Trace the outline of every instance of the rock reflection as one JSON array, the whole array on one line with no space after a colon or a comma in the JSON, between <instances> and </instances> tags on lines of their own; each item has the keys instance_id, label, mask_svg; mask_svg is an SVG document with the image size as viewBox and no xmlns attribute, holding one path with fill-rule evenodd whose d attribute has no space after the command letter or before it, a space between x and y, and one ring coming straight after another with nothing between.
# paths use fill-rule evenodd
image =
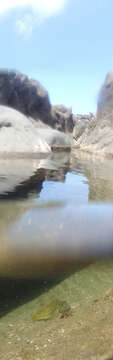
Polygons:
<instances>
[{"instance_id":1,"label":"rock reflection","mask_svg":"<svg viewBox=\"0 0 113 360\"><path fill-rule=\"evenodd\" d=\"M101 202L105 202L105 201L109 202L113 201L113 160L109 158L100 157L82 152L79 151L72 155L71 161L71 165L70 170L71 171L75 173L79 172L83 174L86 178L89 186L89 192L88 197L89 201Z\"/></svg>"},{"instance_id":2,"label":"rock reflection","mask_svg":"<svg viewBox=\"0 0 113 360\"><path fill-rule=\"evenodd\" d=\"M10 159L0 159L0 232L7 228L9 223L16 221L27 209L31 210L33 206L33 200L40 197L40 193L43 187L43 182L52 180L53 181L65 181L65 175L69 168L70 155L65 153L61 156L61 152L60 154L52 154L46 159ZM49 207L52 205L49 203L44 205ZM59 205L54 203L54 206L59 206Z\"/></svg>"},{"instance_id":3,"label":"rock reflection","mask_svg":"<svg viewBox=\"0 0 113 360\"><path fill-rule=\"evenodd\" d=\"M60 181L65 180L65 175L69 168L69 164L70 156L69 154L64 154L64 156L60 154L51 154L50 157L44 160L35 159L10 159L0 159L0 199L16 199L25 198L34 193L34 196L38 196L40 194L44 179L48 180L52 177L52 173L55 181Z\"/></svg>"}]
</instances>

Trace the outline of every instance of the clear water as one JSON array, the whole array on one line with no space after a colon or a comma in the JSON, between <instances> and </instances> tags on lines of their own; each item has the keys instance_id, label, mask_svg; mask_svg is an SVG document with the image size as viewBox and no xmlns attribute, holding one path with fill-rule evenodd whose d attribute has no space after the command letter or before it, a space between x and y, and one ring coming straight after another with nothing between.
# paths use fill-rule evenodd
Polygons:
<instances>
[{"instance_id":1,"label":"clear water","mask_svg":"<svg viewBox=\"0 0 113 360\"><path fill-rule=\"evenodd\" d=\"M48 181L50 182L44 181L43 186L43 188L40 195L40 200L43 201L64 201L69 203L72 202L78 203L78 204L82 203L87 203L88 201L88 184L86 183L87 179L83 174L77 173L68 172L66 173L64 182Z\"/></svg>"},{"instance_id":2,"label":"clear water","mask_svg":"<svg viewBox=\"0 0 113 360\"><path fill-rule=\"evenodd\" d=\"M24 272L26 277L28 273L35 277L35 269L30 273L28 267L32 269L33 263L40 263L40 271L37 267L36 276L41 276L42 267L47 271L49 262L57 263L60 256L62 264L63 260L66 268L68 261L70 262L72 256L72 262L82 261L83 255L87 258L90 259L112 253L112 234L113 228L112 224L113 210L113 160L95 157L78 152L75 154L54 154L48 159L42 160L23 160L25 159L1 161L0 172L0 200L1 258L0 274L3 276L12 276L24 277ZM19 263L20 265L20 274L19 271Z\"/></svg>"},{"instance_id":3,"label":"clear water","mask_svg":"<svg viewBox=\"0 0 113 360\"><path fill-rule=\"evenodd\" d=\"M15 359L28 360L37 360L78 359L89 359L96 356L98 347L99 351L108 350L112 344L112 317L111 304L112 300L113 268L112 258L113 250L113 160L95 157L78 152L74 154L53 154L51 158L43 160L12 160L0 161L0 319L0 359L7 360ZM50 300L55 297L61 300L66 300L73 310L72 316L66 319L54 318L45 325L45 321L34 324L32 320L32 314L42 305L46 306ZM105 259L106 255L110 257L110 261L94 262L98 259ZM109 342L106 333L106 326L109 334Z\"/></svg>"}]
</instances>

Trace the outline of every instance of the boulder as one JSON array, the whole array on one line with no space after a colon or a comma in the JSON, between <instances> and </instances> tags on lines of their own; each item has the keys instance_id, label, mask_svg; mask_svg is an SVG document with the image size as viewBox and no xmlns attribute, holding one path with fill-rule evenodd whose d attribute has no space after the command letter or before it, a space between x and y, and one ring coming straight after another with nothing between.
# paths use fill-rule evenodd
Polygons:
<instances>
[{"instance_id":1,"label":"boulder","mask_svg":"<svg viewBox=\"0 0 113 360\"><path fill-rule=\"evenodd\" d=\"M7 157L11 156L12 157L36 157L41 154L46 155L50 153L51 149L56 151L57 150L71 150L71 140L69 136L64 133L62 133L57 130L55 130L50 127L45 125L40 121L39 124L33 119L26 116L15 110L5 106L0 105L0 110L0 157ZM40 125L43 124L43 126Z\"/></svg>"},{"instance_id":2,"label":"boulder","mask_svg":"<svg viewBox=\"0 0 113 360\"><path fill-rule=\"evenodd\" d=\"M46 117L49 113L51 109L51 106L49 97L48 93L44 87L38 81L31 79L19 72L15 71L14 71L2 70L4 71L0 71L0 104L2 105L6 105L20 111L22 113L28 116L30 116L37 119L37 118L41 118L42 120L46 122Z\"/></svg>"},{"instance_id":3,"label":"boulder","mask_svg":"<svg viewBox=\"0 0 113 360\"><path fill-rule=\"evenodd\" d=\"M72 110L62 105L52 106L50 102L49 96L47 90L41 85L39 81L28 78L28 76L16 71L2 70L4 71L0 71L0 105L6 105L19 111L28 117L32 117L37 121L42 120L46 124L61 131L68 132L72 132L73 128Z\"/></svg>"},{"instance_id":4,"label":"boulder","mask_svg":"<svg viewBox=\"0 0 113 360\"><path fill-rule=\"evenodd\" d=\"M38 132L38 130L34 125L31 120L26 117L26 116L15 110L7 107L5 106L0 106L0 156L3 157L10 157L8 156L15 157L23 157L21 156L28 157L36 157L40 154L46 154L50 153L51 149L47 142L41 138Z\"/></svg>"},{"instance_id":5,"label":"boulder","mask_svg":"<svg viewBox=\"0 0 113 360\"><path fill-rule=\"evenodd\" d=\"M51 111L51 122L54 128L56 128L58 130L63 131L68 133L72 133L74 125L73 118L72 109L70 108L68 108L63 105L55 105L57 106L52 106Z\"/></svg>"},{"instance_id":6,"label":"boulder","mask_svg":"<svg viewBox=\"0 0 113 360\"><path fill-rule=\"evenodd\" d=\"M41 139L42 139L50 146L53 151L71 151L72 141L72 139L66 134L57 130L45 127L46 128L38 128L38 133Z\"/></svg>"}]
</instances>

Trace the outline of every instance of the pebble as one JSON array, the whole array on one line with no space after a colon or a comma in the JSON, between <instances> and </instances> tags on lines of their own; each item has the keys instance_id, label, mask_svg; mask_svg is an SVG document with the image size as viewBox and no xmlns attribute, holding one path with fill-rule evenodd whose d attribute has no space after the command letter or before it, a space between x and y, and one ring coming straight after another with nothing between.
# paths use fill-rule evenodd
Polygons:
<instances>
[{"instance_id":1,"label":"pebble","mask_svg":"<svg viewBox=\"0 0 113 360\"><path fill-rule=\"evenodd\" d=\"M33 343L33 341L28 339L26 340L27 344L28 344L32 345Z\"/></svg>"},{"instance_id":2,"label":"pebble","mask_svg":"<svg viewBox=\"0 0 113 360\"><path fill-rule=\"evenodd\" d=\"M50 339L48 339L48 342L51 343L53 341Z\"/></svg>"},{"instance_id":3,"label":"pebble","mask_svg":"<svg viewBox=\"0 0 113 360\"><path fill-rule=\"evenodd\" d=\"M35 350L37 350L38 352L39 348L36 344L35 346Z\"/></svg>"},{"instance_id":4,"label":"pebble","mask_svg":"<svg viewBox=\"0 0 113 360\"><path fill-rule=\"evenodd\" d=\"M8 325L9 327L13 327L13 324L9 323Z\"/></svg>"},{"instance_id":5,"label":"pebble","mask_svg":"<svg viewBox=\"0 0 113 360\"><path fill-rule=\"evenodd\" d=\"M21 337L20 339L18 336L17 341L21 341Z\"/></svg>"}]
</instances>

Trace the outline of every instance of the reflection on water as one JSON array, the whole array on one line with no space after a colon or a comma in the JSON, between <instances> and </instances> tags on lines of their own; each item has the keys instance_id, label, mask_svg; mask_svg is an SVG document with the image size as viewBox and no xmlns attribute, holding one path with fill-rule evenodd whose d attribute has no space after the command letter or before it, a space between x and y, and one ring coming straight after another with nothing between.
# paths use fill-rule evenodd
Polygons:
<instances>
[{"instance_id":1,"label":"reflection on water","mask_svg":"<svg viewBox=\"0 0 113 360\"><path fill-rule=\"evenodd\" d=\"M71 170L75 175L78 168L81 173L81 174L85 176L88 187L88 199L89 201L102 202L109 202L113 201L113 159L95 156L85 153L85 154L82 152L72 156L71 166Z\"/></svg>"},{"instance_id":2,"label":"reflection on water","mask_svg":"<svg viewBox=\"0 0 113 360\"><path fill-rule=\"evenodd\" d=\"M40 194L40 198L41 202L46 201L61 201L61 200L69 203L73 202L76 204L80 204L87 203L88 201L88 186L89 185L85 184L86 178L84 175L79 174L75 174L68 172L65 176L65 181L63 182L60 181L56 183L56 180L47 182L48 181L44 181L42 190Z\"/></svg>"},{"instance_id":3,"label":"reflection on water","mask_svg":"<svg viewBox=\"0 0 113 360\"><path fill-rule=\"evenodd\" d=\"M106 326L108 322L108 332L112 317L110 307L113 295L112 283L113 279L113 261L92 264L96 259L113 257L113 160L95 157L78 152L75 154L54 154L45 160L20 159L16 160L0 160L0 315L1 319L0 326L0 360L19 359L23 360L50 359L55 353L55 360L79 358L80 348L82 352L80 358L86 359L90 358L88 350L91 346L91 355L95 358L97 342L99 341L99 348L103 348L101 341L104 331L104 345L105 343ZM46 327L44 321L40 324L34 323L31 318L43 304L45 309L53 297L59 301L66 301L72 309L72 315L66 319L54 318ZM100 315L99 325L96 318L98 310ZM94 331L97 335L96 341L92 342L94 338ZM89 342L89 336L92 328L93 333ZM112 333L108 345L112 342ZM38 339L40 337L40 343L37 347ZM49 350L48 340L51 341ZM105 325L103 316L105 312ZM62 343L60 350L58 344ZM64 336L60 332L64 330Z\"/></svg>"},{"instance_id":4,"label":"reflection on water","mask_svg":"<svg viewBox=\"0 0 113 360\"><path fill-rule=\"evenodd\" d=\"M73 154L53 154L48 158L44 160L21 159L5 160L0 160L0 194L1 198L0 207L0 229L1 233L0 246L1 254L0 275L5 276L18 276L22 277L27 276L40 276L44 274L48 271L48 274L55 272L58 269L69 267L71 262L78 266L78 263L91 260L102 255L108 254L112 251L113 219L113 209L112 205L113 191L113 181L112 177L113 169L113 160L109 159L102 159L79 153ZM19 263L21 270L19 274ZM97 202L102 202L96 206Z\"/></svg>"},{"instance_id":5,"label":"reflection on water","mask_svg":"<svg viewBox=\"0 0 113 360\"><path fill-rule=\"evenodd\" d=\"M48 158L43 160L35 159L24 159L0 160L0 200L6 200L13 199L22 200L28 198L37 200L40 196L41 201L62 199L62 197L69 202L73 200L83 203L89 201L104 201L111 202L113 199L113 159L100 158L79 152L75 154L53 154Z\"/></svg>"}]
</instances>

